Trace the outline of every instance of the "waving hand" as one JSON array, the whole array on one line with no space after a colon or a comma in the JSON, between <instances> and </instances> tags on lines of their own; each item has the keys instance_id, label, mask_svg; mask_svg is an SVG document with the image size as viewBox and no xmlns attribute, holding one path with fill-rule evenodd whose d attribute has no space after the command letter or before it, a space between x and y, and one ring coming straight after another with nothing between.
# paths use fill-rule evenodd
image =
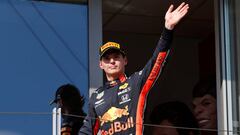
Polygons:
<instances>
[{"instance_id":1,"label":"waving hand","mask_svg":"<svg viewBox=\"0 0 240 135\"><path fill-rule=\"evenodd\" d=\"M189 7L189 5L184 3L184 2L182 3L173 11L174 6L172 5L171 4L168 10L165 15L165 27L170 30L172 30L177 23L187 14Z\"/></svg>"}]
</instances>

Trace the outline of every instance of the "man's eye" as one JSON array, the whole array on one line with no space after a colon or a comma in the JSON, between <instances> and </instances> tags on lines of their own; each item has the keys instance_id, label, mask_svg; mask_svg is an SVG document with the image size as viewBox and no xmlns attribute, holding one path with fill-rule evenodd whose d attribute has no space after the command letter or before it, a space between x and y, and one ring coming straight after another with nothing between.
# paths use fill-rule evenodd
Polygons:
<instances>
[{"instance_id":1,"label":"man's eye","mask_svg":"<svg viewBox=\"0 0 240 135\"><path fill-rule=\"evenodd\" d=\"M121 56L117 55L113 58L117 59Z\"/></svg>"},{"instance_id":2,"label":"man's eye","mask_svg":"<svg viewBox=\"0 0 240 135\"><path fill-rule=\"evenodd\" d=\"M210 105L212 103L208 102L203 102L203 105L206 106Z\"/></svg>"},{"instance_id":3,"label":"man's eye","mask_svg":"<svg viewBox=\"0 0 240 135\"><path fill-rule=\"evenodd\" d=\"M105 55L104 60L109 60L110 59L107 55L106 57Z\"/></svg>"}]
</instances>

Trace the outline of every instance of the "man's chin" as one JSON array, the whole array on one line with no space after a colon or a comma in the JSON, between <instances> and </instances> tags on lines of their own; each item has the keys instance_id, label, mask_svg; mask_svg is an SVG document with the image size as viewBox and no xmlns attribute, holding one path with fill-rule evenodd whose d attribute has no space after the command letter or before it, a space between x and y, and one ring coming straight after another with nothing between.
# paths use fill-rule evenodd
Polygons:
<instances>
[{"instance_id":1,"label":"man's chin","mask_svg":"<svg viewBox=\"0 0 240 135\"><path fill-rule=\"evenodd\" d=\"M217 129L214 127L210 125L212 124L208 123L206 123L199 126L201 129L207 129L205 130L210 129L210 130L213 129Z\"/></svg>"},{"instance_id":2,"label":"man's chin","mask_svg":"<svg viewBox=\"0 0 240 135\"><path fill-rule=\"evenodd\" d=\"M119 75L121 73L118 71L112 71L107 74L109 74L113 76Z\"/></svg>"}]
</instances>

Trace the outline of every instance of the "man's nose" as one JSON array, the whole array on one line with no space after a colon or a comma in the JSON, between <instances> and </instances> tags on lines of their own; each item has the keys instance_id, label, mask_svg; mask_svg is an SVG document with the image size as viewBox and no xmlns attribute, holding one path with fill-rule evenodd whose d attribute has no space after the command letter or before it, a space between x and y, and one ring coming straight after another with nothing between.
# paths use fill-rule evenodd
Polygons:
<instances>
[{"instance_id":1,"label":"man's nose","mask_svg":"<svg viewBox=\"0 0 240 135\"><path fill-rule=\"evenodd\" d=\"M110 58L110 63L114 63L115 62L114 58Z\"/></svg>"},{"instance_id":2,"label":"man's nose","mask_svg":"<svg viewBox=\"0 0 240 135\"><path fill-rule=\"evenodd\" d=\"M203 110L204 109L200 106L199 106L195 108L194 111L194 112L196 115L201 113Z\"/></svg>"}]
</instances>

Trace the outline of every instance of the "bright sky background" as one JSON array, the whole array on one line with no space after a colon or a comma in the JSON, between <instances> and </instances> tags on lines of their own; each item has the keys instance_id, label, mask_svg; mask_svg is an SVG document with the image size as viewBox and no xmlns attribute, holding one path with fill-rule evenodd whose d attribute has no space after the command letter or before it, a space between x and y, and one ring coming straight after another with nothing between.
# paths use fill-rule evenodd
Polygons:
<instances>
[{"instance_id":1,"label":"bright sky background","mask_svg":"<svg viewBox=\"0 0 240 135\"><path fill-rule=\"evenodd\" d=\"M32 2L24 0L0 0L0 85L1 89L0 100L0 135L52 135L52 121L51 112L53 107L48 104L53 98L56 89L61 85L68 83L72 83L78 87L87 98L88 84L88 58L87 15L87 5L81 5L66 4L42 2ZM30 112L35 114L7 114L3 112L9 112L13 113L22 112Z\"/></svg>"}]
</instances>

